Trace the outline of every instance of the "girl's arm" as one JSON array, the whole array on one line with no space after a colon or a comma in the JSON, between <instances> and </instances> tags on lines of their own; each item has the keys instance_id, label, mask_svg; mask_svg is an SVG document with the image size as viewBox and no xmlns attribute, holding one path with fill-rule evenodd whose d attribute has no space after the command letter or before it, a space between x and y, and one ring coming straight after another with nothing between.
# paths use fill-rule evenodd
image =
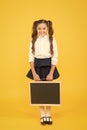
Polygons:
<instances>
[{"instance_id":1,"label":"girl's arm","mask_svg":"<svg viewBox=\"0 0 87 130\"><path fill-rule=\"evenodd\" d=\"M52 65L49 73L46 78L46 80L53 80L53 75L55 68L56 65L58 60L58 51L56 41L54 37L53 42L53 49L54 53L52 57Z\"/></svg>"},{"instance_id":2,"label":"girl's arm","mask_svg":"<svg viewBox=\"0 0 87 130\"><path fill-rule=\"evenodd\" d=\"M30 64L31 70L33 75L36 74L34 66L34 62L30 62Z\"/></svg>"},{"instance_id":3,"label":"girl's arm","mask_svg":"<svg viewBox=\"0 0 87 130\"><path fill-rule=\"evenodd\" d=\"M38 74L36 72L34 66L34 62L30 62L30 65L33 76L35 81L41 80L40 79L40 78Z\"/></svg>"},{"instance_id":4,"label":"girl's arm","mask_svg":"<svg viewBox=\"0 0 87 130\"><path fill-rule=\"evenodd\" d=\"M53 74L55 69L55 65L52 65L49 73L46 78L46 80L50 81L53 80Z\"/></svg>"},{"instance_id":5,"label":"girl's arm","mask_svg":"<svg viewBox=\"0 0 87 130\"><path fill-rule=\"evenodd\" d=\"M49 73L51 75L53 75L55 69L55 65L52 65Z\"/></svg>"}]
</instances>

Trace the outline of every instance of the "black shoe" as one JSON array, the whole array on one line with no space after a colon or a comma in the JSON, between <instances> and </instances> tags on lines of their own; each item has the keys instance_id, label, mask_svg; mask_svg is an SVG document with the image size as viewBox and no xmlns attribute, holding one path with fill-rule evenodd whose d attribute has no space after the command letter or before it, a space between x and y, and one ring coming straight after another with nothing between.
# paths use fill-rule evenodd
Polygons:
<instances>
[{"instance_id":1,"label":"black shoe","mask_svg":"<svg viewBox=\"0 0 87 130\"><path fill-rule=\"evenodd\" d=\"M49 117L46 117L46 124L51 125L52 125L53 122L51 116L47 116Z\"/></svg>"},{"instance_id":2,"label":"black shoe","mask_svg":"<svg viewBox=\"0 0 87 130\"><path fill-rule=\"evenodd\" d=\"M46 117L41 117L40 119L40 123L43 125L47 124L46 123Z\"/></svg>"}]
</instances>

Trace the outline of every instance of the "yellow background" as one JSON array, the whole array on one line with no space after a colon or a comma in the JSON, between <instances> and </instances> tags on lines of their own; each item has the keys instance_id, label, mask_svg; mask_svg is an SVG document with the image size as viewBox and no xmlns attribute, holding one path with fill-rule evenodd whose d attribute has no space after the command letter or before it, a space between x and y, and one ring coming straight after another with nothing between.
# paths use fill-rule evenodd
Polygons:
<instances>
[{"instance_id":1,"label":"yellow background","mask_svg":"<svg viewBox=\"0 0 87 130\"><path fill-rule=\"evenodd\" d=\"M38 0L0 0L0 130L16 130L43 129L58 130L56 129L63 130L87 130L86 120L87 122L87 85L86 81L87 65L86 59L87 53L86 49L87 47L87 39L86 41L87 28L86 23L87 25L87 1L85 0L42 0L44 1ZM28 56L29 40L30 42L32 24L34 20L41 19L41 18L48 19L52 20L55 33L54 35L57 41L59 53L58 64L57 66L61 75L61 77L57 80L61 81L61 85L62 93L61 97L62 103L60 107L52 107L52 111L51 111L54 122L52 126L46 126L44 127L40 125L39 120L40 115L38 107L33 107L29 105L29 98L28 87L29 79L25 76L29 69Z\"/></svg>"}]
</instances>

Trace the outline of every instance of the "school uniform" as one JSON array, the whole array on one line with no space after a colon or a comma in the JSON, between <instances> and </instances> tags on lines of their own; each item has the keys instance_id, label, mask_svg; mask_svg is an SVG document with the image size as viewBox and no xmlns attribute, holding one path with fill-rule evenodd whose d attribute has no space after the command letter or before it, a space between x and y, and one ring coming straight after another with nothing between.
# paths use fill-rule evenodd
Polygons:
<instances>
[{"instance_id":1,"label":"school uniform","mask_svg":"<svg viewBox=\"0 0 87 130\"><path fill-rule=\"evenodd\" d=\"M32 53L32 42L30 42L30 46L28 55L29 59L28 61L30 62L34 62L34 65L36 73L39 75L40 79L45 81L46 79L46 77L49 73L51 66L52 65L56 65L58 61L58 53L57 46L55 38L53 38L53 49L54 53L55 54L51 55L50 50L50 44L48 35L44 35L46 36L39 36L35 42L35 54ZM60 75L57 68L55 66L55 69L53 75L53 79L57 79ZM31 79L34 79L33 76L31 69L30 69L27 74L26 76Z\"/></svg>"}]
</instances>

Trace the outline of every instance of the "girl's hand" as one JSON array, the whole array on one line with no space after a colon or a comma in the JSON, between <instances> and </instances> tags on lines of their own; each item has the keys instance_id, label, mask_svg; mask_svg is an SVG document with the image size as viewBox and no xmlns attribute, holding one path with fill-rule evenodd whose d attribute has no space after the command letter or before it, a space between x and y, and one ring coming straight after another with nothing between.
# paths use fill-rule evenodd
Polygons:
<instances>
[{"instance_id":1,"label":"girl's hand","mask_svg":"<svg viewBox=\"0 0 87 130\"><path fill-rule=\"evenodd\" d=\"M47 81L52 81L53 79L53 74L51 74L49 73L46 78Z\"/></svg>"},{"instance_id":2,"label":"girl's hand","mask_svg":"<svg viewBox=\"0 0 87 130\"><path fill-rule=\"evenodd\" d=\"M36 72L33 76L35 81L40 81L40 78L38 74Z\"/></svg>"}]
</instances>

